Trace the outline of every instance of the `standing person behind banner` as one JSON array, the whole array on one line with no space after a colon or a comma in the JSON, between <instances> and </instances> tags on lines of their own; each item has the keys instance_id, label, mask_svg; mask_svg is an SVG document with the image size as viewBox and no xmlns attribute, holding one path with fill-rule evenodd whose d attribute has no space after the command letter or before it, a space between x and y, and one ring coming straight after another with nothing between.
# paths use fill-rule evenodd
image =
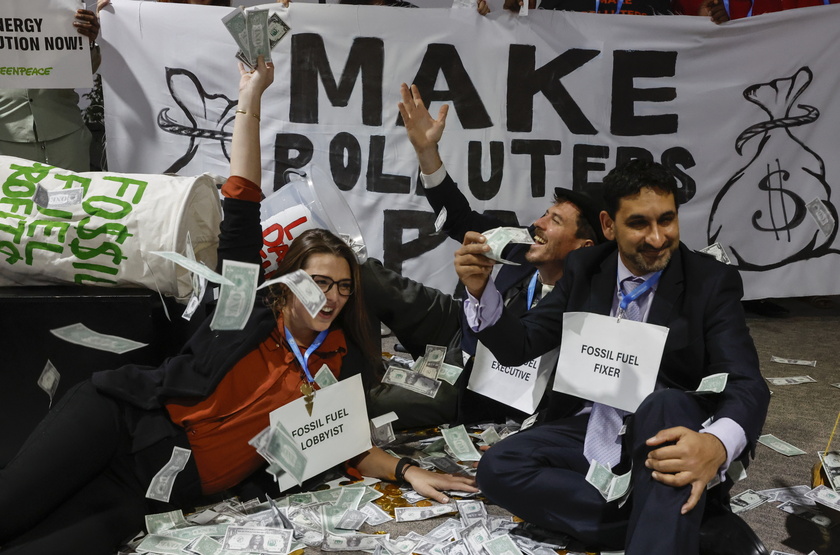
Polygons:
<instances>
[{"instance_id":1,"label":"standing person behind banner","mask_svg":"<svg viewBox=\"0 0 840 555\"><path fill-rule=\"evenodd\" d=\"M790 9L840 3L840 0L675 0L675 9L680 13L687 15L709 16L713 22L720 24L731 20Z\"/></svg>"},{"instance_id":2,"label":"standing person behind banner","mask_svg":"<svg viewBox=\"0 0 840 555\"><path fill-rule=\"evenodd\" d=\"M624 417L612 407L565 395L566 417L504 439L485 454L478 468L477 480L485 496L531 523L576 537L589 548L624 549L627 555L672 554L767 554L766 549L745 522L731 513L728 500L732 481L725 472L736 459L746 465L755 447L769 406L769 392L760 372L757 354L739 302L744 290L737 270L688 249L680 240L675 178L662 165L637 159L613 169L604 180L605 209L600 221L609 243L570 254L563 278L544 301L520 318L503 308L490 276L492 262L482 255L487 248L479 234L468 234L455 259L456 270L471 295L464 305L470 325L504 364L517 364L559 345L566 314L587 313L595 319L616 315L620 305L633 325L614 332L615 318L594 337L582 337L596 346L604 335L652 329L645 323L668 327L659 367L646 369L656 378L656 389L641 402L635 413ZM615 474L633 473L628 503L608 502L586 478L592 460L612 467ZM729 379L721 393L701 396L693 393L705 376L724 372ZM643 282L634 292L625 281ZM640 345L639 350L651 350L653 345ZM723 482L708 489L718 478Z\"/></svg>"},{"instance_id":3,"label":"standing person behind banner","mask_svg":"<svg viewBox=\"0 0 840 555\"><path fill-rule=\"evenodd\" d=\"M358 266L351 248L326 230L310 230L295 239L281 265L280 272L302 268L315 277L328 302L314 318L283 288L268 294L276 301L271 305L260 295L243 330L211 330L210 320L205 321L177 356L165 360L159 368L132 365L97 373L65 394L0 474L0 545L4 554L78 553L112 555L120 544L144 527L144 515L180 508L188 509L235 492L228 491L268 476L261 456L247 442L269 425L269 412L301 397L323 363L340 379L360 374L368 386L379 365L378 354L368 347L363 299L354 286L358 283ZM257 69L250 74L242 68L231 149L231 176L223 187L225 216L219 240L219 259L259 264L262 235L259 213L261 165L259 130L261 95L273 80L273 67L260 58ZM449 500L442 490L477 491L470 479L425 471L409 459L398 459L375 447L349 462L359 473L376 478L407 480L420 494L444 503ZM176 447L192 450L183 470L170 480L173 487L168 504L144 498L156 473L166 466ZM299 342L309 357L294 353Z\"/></svg>"},{"instance_id":4,"label":"standing person behind banner","mask_svg":"<svg viewBox=\"0 0 840 555\"><path fill-rule=\"evenodd\" d=\"M673 0L504 0L504 9L517 13L521 10L524 1L529 1L529 10L538 9L583 12L606 14L641 15L668 15L674 13Z\"/></svg>"},{"instance_id":5,"label":"standing person behind banner","mask_svg":"<svg viewBox=\"0 0 840 555\"><path fill-rule=\"evenodd\" d=\"M338 3L348 5L360 5L381 6L398 7L417 8L418 6L405 0L340 0ZM486 1L487 0L478 0L476 7L477 10L480 15L485 15L491 11ZM283 2L288 5L288 0L276 0L279 2Z\"/></svg>"},{"instance_id":6,"label":"standing person behind banner","mask_svg":"<svg viewBox=\"0 0 840 555\"><path fill-rule=\"evenodd\" d=\"M83 120L79 105L79 95L72 89L0 89L0 154L19 157L78 172L90 171L90 152L91 134ZM88 10L81 9L76 12L74 25L79 33L89 39L91 46L91 57L92 73L96 73L101 61L100 49L95 42L99 32L99 23L97 15Z\"/></svg>"},{"instance_id":7,"label":"standing person behind banner","mask_svg":"<svg viewBox=\"0 0 840 555\"><path fill-rule=\"evenodd\" d=\"M529 233L536 239L533 245L514 244L504 256L520 265L504 265L496 278L506 303L519 313L525 312L551 290L564 273L564 261L569 252L579 248L591 246L603 240L598 217L601 209L600 199L590 195L558 187L551 207L529 227ZM417 88L403 84L401 88L402 101L399 107L408 136L417 154L427 199L437 214L446 209L446 220L442 228L450 237L460 242L468 231L485 231L505 224L495 218L472 211L466 198L446 171L438 150L438 144L444 131L448 105L442 106L437 119L433 119L425 106ZM471 360L459 379L458 422L476 422L489 419L504 421L508 417L523 420L528 414L467 389L472 365ZM464 339L462 346L467 354L474 355L476 351L475 338L468 335ZM399 326L400 314L394 314L396 323L385 321L402 341ZM457 343L460 332L450 344ZM453 314L450 319L461 318ZM543 407L548 396L544 395Z\"/></svg>"}]
</instances>

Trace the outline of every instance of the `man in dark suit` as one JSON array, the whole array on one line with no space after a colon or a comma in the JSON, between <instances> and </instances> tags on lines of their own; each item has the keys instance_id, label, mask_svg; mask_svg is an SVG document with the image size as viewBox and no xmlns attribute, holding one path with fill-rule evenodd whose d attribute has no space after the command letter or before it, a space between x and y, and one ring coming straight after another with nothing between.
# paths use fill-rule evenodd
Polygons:
<instances>
[{"instance_id":1,"label":"man in dark suit","mask_svg":"<svg viewBox=\"0 0 840 555\"><path fill-rule=\"evenodd\" d=\"M520 318L503 309L489 276L493 263L481 254L488 250L481 236L470 232L456 255L455 268L471 296L464 304L470 326L503 364L519 364L559 345L565 311L615 315L623 298L631 295L620 288L627 279L658 277L658 282L636 298L639 320L669 328L654 391L608 438L590 415L593 404L570 396L552 399L562 403L567 416L511 437L490 449L479 464L478 482L487 497L533 524L571 535L591 547L625 549L627 554L767 553L760 541L728 508L728 492L732 484L725 472L736 459L745 465L760 434L769 403L769 391L760 374L758 360L741 309L742 283L736 270L690 250L680 242L675 179L663 166L636 159L612 171L604 180L605 211L601 213L601 225L609 243L570 253L561 282L539 305ZM627 504L609 503L584 478L594 457L585 453L591 438L620 445L615 474L632 470L632 492ZM692 394L704 376L727 372L728 381L722 393L706 396Z\"/></svg>"},{"instance_id":2,"label":"man in dark suit","mask_svg":"<svg viewBox=\"0 0 840 555\"><path fill-rule=\"evenodd\" d=\"M569 252L579 248L592 246L603 241L599 220L602 203L597 197L557 186L552 204L528 229L535 244L511 244L504 253L504 257L517 265L503 265L496 277L496 284L507 306L516 314L521 314L537 303L563 275L564 261ZM446 211L442 229L450 237L461 242L468 231L483 232L506 224L498 218L472 210L468 200L448 174L438 151L438 144L443 133L448 106L444 105L437 119L431 117L416 88L403 84L401 90L402 99L400 109L408 136L416 152L427 199L437 215ZM468 362L457 384L459 393L457 421L467 423L492 420L503 422L509 417L522 421L529 414L467 389L473 362ZM476 341L469 333L462 339L460 333L453 334L454 346L459 346L470 355L475 355ZM401 322L405 314L414 312L411 307L394 300L388 300L396 317L395 326L408 327ZM440 311L430 311L430 319L423 320L426 326L436 320L444 323L437 328L449 325L438 317ZM460 304L453 319L460 325ZM404 334L396 330L397 336L402 343Z\"/></svg>"}]
</instances>

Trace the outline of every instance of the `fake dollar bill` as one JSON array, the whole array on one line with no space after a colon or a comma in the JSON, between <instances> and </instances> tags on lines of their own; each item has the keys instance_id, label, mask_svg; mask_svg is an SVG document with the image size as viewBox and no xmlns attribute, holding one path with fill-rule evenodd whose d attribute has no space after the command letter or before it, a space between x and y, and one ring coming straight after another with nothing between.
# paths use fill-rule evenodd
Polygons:
<instances>
[{"instance_id":1,"label":"fake dollar bill","mask_svg":"<svg viewBox=\"0 0 840 555\"><path fill-rule=\"evenodd\" d=\"M394 509L395 513L395 521L402 522L424 520L447 514L456 512L457 510L453 504L443 504L426 507L397 507Z\"/></svg>"},{"instance_id":2,"label":"fake dollar bill","mask_svg":"<svg viewBox=\"0 0 840 555\"><path fill-rule=\"evenodd\" d=\"M46 364L37 382L38 386L48 394L50 401L49 406L51 406L60 381L60 374L51 361L47 360Z\"/></svg>"},{"instance_id":3,"label":"fake dollar bill","mask_svg":"<svg viewBox=\"0 0 840 555\"><path fill-rule=\"evenodd\" d=\"M780 386L785 385L795 385L807 383L816 383L816 380L811 377L806 375L806 376L783 377L773 378L766 378L772 385Z\"/></svg>"},{"instance_id":4,"label":"fake dollar bill","mask_svg":"<svg viewBox=\"0 0 840 555\"><path fill-rule=\"evenodd\" d=\"M784 358L775 356L771 356L771 362L779 363L784 364L804 366L815 367L817 362L818 361L813 361L797 359Z\"/></svg>"},{"instance_id":5,"label":"fake dollar bill","mask_svg":"<svg viewBox=\"0 0 840 555\"><path fill-rule=\"evenodd\" d=\"M727 264L731 264L731 261L726 252L723 246L718 242L716 242L700 250L702 252L708 254L712 256L720 262Z\"/></svg>"},{"instance_id":6,"label":"fake dollar bill","mask_svg":"<svg viewBox=\"0 0 840 555\"><path fill-rule=\"evenodd\" d=\"M472 442L469 435L466 431L464 424L456 427L441 430L442 434L447 445L453 453L456 459L463 461L480 461L481 455Z\"/></svg>"},{"instance_id":7,"label":"fake dollar bill","mask_svg":"<svg viewBox=\"0 0 840 555\"><path fill-rule=\"evenodd\" d=\"M235 285L233 281L217 273L198 261L193 257L185 256L175 252L161 251L152 251L149 253L169 260L191 272L191 273L204 278L213 283L222 284L231 286Z\"/></svg>"},{"instance_id":8,"label":"fake dollar bill","mask_svg":"<svg viewBox=\"0 0 840 555\"><path fill-rule=\"evenodd\" d=\"M506 260L502 256L502 252L507 245L511 243L533 244L534 241L527 229L511 227L499 227L487 231L482 234L486 240L486 244L490 247L490 251L484 255L493 260L504 264L515 265L520 264Z\"/></svg>"},{"instance_id":9,"label":"fake dollar bill","mask_svg":"<svg viewBox=\"0 0 840 555\"><path fill-rule=\"evenodd\" d=\"M806 497L818 503L836 511L840 511L840 494L825 485L820 485L805 494Z\"/></svg>"},{"instance_id":10,"label":"fake dollar bill","mask_svg":"<svg viewBox=\"0 0 840 555\"><path fill-rule=\"evenodd\" d=\"M463 371L463 368L453 365L445 363L442 363L437 374L437 379L448 383L451 385L455 385L455 383Z\"/></svg>"},{"instance_id":11,"label":"fake dollar bill","mask_svg":"<svg viewBox=\"0 0 840 555\"><path fill-rule=\"evenodd\" d=\"M698 393L719 393L724 390L728 380L728 373L719 373L713 375L707 376L702 379L696 391Z\"/></svg>"},{"instance_id":12,"label":"fake dollar bill","mask_svg":"<svg viewBox=\"0 0 840 555\"><path fill-rule=\"evenodd\" d=\"M767 497L751 489L748 489L732 497L730 501L732 512L736 514L750 510L766 502L767 501Z\"/></svg>"},{"instance_id":13,"label":"fake dollar bill","mask_svg":"<svg viewBox=\"0 0 840 555\"><path fill-rule=\"evenodd\" d=\"M840 451L836 450L825 452L817 452L829 482L830 487L836 492L840 493Z\"/></svg>"},{"instance_id":14,"label":"fake dollar bill","mask_svg":"<svg viewBox=\"0 0 840 555\"><path fill-rule=\"evenodd\" d=\"M780 439L771 434L765 434L759 437L758 442L772 449L777 452L787 456L792 456L805 454L806 452L796 447L791 444Z\"/></svg>"},{"instance_id":15,"label":"fake dollar bill","mask_svg":"<svg viewBox=\"0 0 840 555\"><path fill-rule=\"evenodd\" d=\"M808 507L789 501L779 504L778 508L783 511L794 515L827 529L834 527L836 525L831 518L821 512L815 507Z\"/></svg>"},{"instance_id":16,"label":"fake dollar bill","mask_svg":"<svg viewBox=\"0 0 840 555\"><path fill-rule=\"evenodd\" d=\"M825 237L831 237L836 224L835 220L831 212L826 206L821 199L816 198L806 204L809 213L816 223Z\"/></svg>"},{"instance_id":17,"label":"fake dollar bill","mask_svg":"<svg viewBox=\"0 0 840 555\"><path fill-rule=\"evenodd\" d=\"M323 292L308 273L301 269L267 281L262 284L258 289L264 288L277 283L281 283L287 286L303 305L309 314L314 318L326 303L326 297Z\"/></svg>"},{"instance_id":18,"label":"fake dollar bill","mask_svg":"<svg viewBox=\"0 0 840 555\"><path fill-rule=\"evenodd\" d=\"M436 396L441 383L440 381L432 379L417 372L405 369L395 366L390 366L383 377L382 382L400 387L433 398Z\"/></svg>"},{"instance_id":19,"label":"fake dollar bill","mask_svg":"<svg viewBox=\"0 0 840 555\"><path fill-rule=\"evenodd\" d=\"M233 285L222 284L217 305L210 324L211 330L243 330L253 309L257 286L258 277L262 267L256 264L244 263L227 259L223 261L222 273Z\"/></svg>"},{"instance_id":20,"label":"fake dollar bill","mask_svg":"<svg viewBox=\"0 0 840 555\"><path fill-rule=\"evenodd\" d=\"M265 554L280 554L287 555L292 537L292 531L278 528L230 526L226 532L223 543L223 549L240 552L244 551Z\"/></svg>"},{"instance_id":21,"label":"fake dollar bill","mask_svg":"<svg viewBox=\"0 0 840 555\"><path fill-rule=\"evenodd\" d=\"M122 354L126 352L146 346L147 344L134 341L117 336L102 334L91 330L81 323L79 323L50 330L52 334L67 342L118 354Z\"/></svg>"},{"instance_id":22,"label":"fake dollar bill","mask_svg":"<svg viewBox=\"0 0 840 555\"><path fill-rule=\"evenodd\" d=\"M170 459L156 474L152 479L146 493L145 497L151 499L164 502L168 502L173 488L175 479L180 472L184 469L191 454L190 450L175 446Z\"/></svg>"},{"instance_id":23,"label":"fake dollar bill","mask_svg":"<svg viewBox=\"0 0 840 555\"><path fill-rule=\"evenodd\" d=\"M423 375L432 379L438 379L438 375L447 351L446 347L434 345L427 345L424 355L418 361L413 370Z\"/></svg>"}]
</instances>

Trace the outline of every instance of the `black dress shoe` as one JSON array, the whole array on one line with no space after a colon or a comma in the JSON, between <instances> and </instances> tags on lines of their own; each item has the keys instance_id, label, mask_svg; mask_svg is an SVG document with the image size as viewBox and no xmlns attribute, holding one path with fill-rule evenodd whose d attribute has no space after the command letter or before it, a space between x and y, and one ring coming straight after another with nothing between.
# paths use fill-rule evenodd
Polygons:
<instances>
[{"instance_id":1,"label":"black dress shoe","mask_svg":"<svg viewBox=\"0 0 840 555\"><path fill-rule=\"evenodd\" d=\"M769 551L755 533L745 521L727 509L710 510L707 509L700 530L700 555L769 555Z\"/></svg>"}]
</instances>

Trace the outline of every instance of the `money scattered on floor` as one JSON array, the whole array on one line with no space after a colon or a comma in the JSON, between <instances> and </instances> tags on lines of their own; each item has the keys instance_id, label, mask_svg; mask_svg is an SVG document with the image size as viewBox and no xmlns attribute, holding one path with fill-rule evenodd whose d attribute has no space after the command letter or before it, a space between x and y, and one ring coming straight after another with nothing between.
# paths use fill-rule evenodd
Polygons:
<instances>
[{"instance_id":1,"label":"money scattered on floor","mask_svg":"<svg viewBox=\"0 0 840 555\"><path fill-rule=\"evenodd\" d=\"M456 459L462 461L480 461L481 455L471 440L469 435L466 431L464 424L456 427L441 430L446 443L453 453Z\"/></svg>"},{"instance_id":2,"label":"money scattered on floor","mask_svg":"<svg viewBox=\"0 0 840 555\"><path fill-rule=\"evenodd\" d=\"M805 454L806 452L796 447L789 443L782 440L771 434L764 434L759 437L758 442L772 449L777 452L787 456L793 456Z\"/></svg>"},{"instance_id":3,"label":"money scattered on floor","mask_svg":"<svg viewBox=\"0 0 840 555\"><path fill-rule=\"evenodd\" d=\"M790 501L799 505L815 505L815 502L805 497L805 493L809 492L812 489L807 485L799 485L795 486L773 488L756 492L767 497L767 502L786 502Z\"/></svg>"},{"instance_id":4,"label":"money scattered on floor","mask_svg":"<svg viewBox=\"0 0 840 555\"><path fill-rule=\"evenodd\" d=\"M122 354L139 348L147 346L147 344L138 342L120 337L111 335L102 334L89 329L84 324L79 323L50 330L51 333L61 339L71 343L118 354Z\"/></svg>"},{"instance_id":5,"label":"money scattered on floor","mask_svg":"<svg viewBox=\"0 0 840 555\"><path fill-rule=\"evenodd\" d=\"M435 397L440 387L441 382L428 377L416 372L396 366L390 366L383 377L382 382L404 388L431 398Z\"/></svg>"},{"instance_id":6,"label":"money scattered on floor","mask_svg":"<svg viewBox=\"0 0 840 555\"><path fill-rule=\"evenodd\" d=\"M48 394L50 399L49 408L51 406L60 381L60 374L50 360L47 360L46 364L37 382L38 386Z\"/></svg>"},{"instance_id":7,"label":"money scattered on floor","mask_svg":"<svg viewBox=\"0 0 840 555\"><path fill-rule=\"evenodd\" d=\"M175 446L170 459L156 474L152 479L145 495L146 498L165 502L169 501L176 477L185 467L191 455L191 450Z\"/></svg>"},{"instance_id":8,"label":"money scattered on floor","mask_svg":"<svg viewBox=\"0 0 840 555\"><path fill-rule=\"evenodd\" d=\"M822 452L823 451L817 452L829 482L829 486L836 492L840 492L840 450L832 450L834 451Z\"/></svg>"},{"instance_id":9,"label":"money scattered on floor","mask_svg":"<svg viewBox=\"0 0 840 555\"><path fill-rule=\"evenodd\" d=\"M765 496L751 489L748 489L730 498L730 503L733 513L738 514L754 508L766 502L768 498Z\"/></svg>"},{"instance_id":10,"label":"money scattered on floor","mask_svg":"<svg viewBox=\"0 0 840 555\"><path fill-rule=\"evenodd\" d=\"M777 386L790 385L794 385L806 383L816 383L816 380L811 377L806 375L806 376L783 377L771 378L766 379L773 385Z\"/></svg>"},{"instance_id":11,"label":"money scattered on floor","mask_svg":"<svg viewBox=\"0 0 840 555\"><path fill-rule=\"evenodd\" d=\"M784 358L773 356L771 356L771 362L783 364L803 366L815 367L817 362L818 361L813 361L797 359Z\"/></svg>"},{"instance_id":12,"label":"money scattered on floor","mask_svg":"<svg viewBox=\"0 0 840 555\"><path fill-rule=\"evenodd\" d=\"M454 513L458 511L453 504L439 504L426 507L395 507L395 520L398 522L425 520L446 514Z\"/></svg>"},{"instance_id":13,"label":"money scattered on floor","mask_svg":"<svg viewBox=\"0 0 840 555\"><path fill-rule=\"evenodd\" d=\"M827 529L834 527L836 525L831 518L821 512L816 506L805 506L788 500L777 507L781 510L794 515Z\"/></svg>"},{"instance_id":14,"label":"money scattered on floor","mask_svg":"<svg viewBox=\"0 0 840 555\"><path fill-rule=\"evenodd\" d=\"M835 492L834 490L824 485L820 485L805 494L806 497L820 504L836 511L840 511L840 493Z\"/></svg>"},{"instance_id":15,"label":"money scattered on floor","mask_svg":"<svg viewBox=\"0 0 840 555\"><path fill-rule=\"evenodd\" d=\"M503 258L502 253L506 246L511 243L533 244L534 240L526 228L507 227L498 227L482 233L486 240L486 244L490 247L490 251L484 254L489 258L503 264L516 265L520 264L509 261Z\"/></svg>"}]
</instances>

